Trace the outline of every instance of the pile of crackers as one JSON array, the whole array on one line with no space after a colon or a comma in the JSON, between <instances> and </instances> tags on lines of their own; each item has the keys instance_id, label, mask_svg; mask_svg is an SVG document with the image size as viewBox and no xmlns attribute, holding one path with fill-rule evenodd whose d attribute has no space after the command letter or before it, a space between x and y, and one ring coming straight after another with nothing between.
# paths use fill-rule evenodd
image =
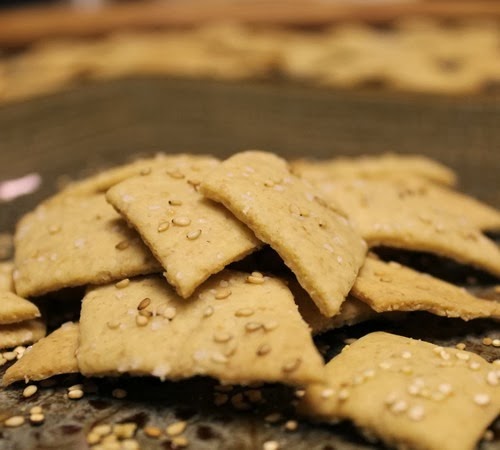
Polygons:
<instances>
[{"instance_id":1,"label":"pile of crackers","mask_svg":"<svg viewBox=\"0 0 500 450\"><path fill-rule=\"evenodd\" d=\"M269 152L247 150L222 161L210 156L164 154L117 167L70 185L21 219L15 232L15 260L0 267L0 348L6 350L34 343L27 351L5 351L15 357L0 356L0 364L16 359L3 376L3 385L44 380L59 374L80 373L87 377L151 376L174 381L202 375L215 378L222 384L284 383L305 389L298 411L309 418L329 422L346 419L392 446L423 449L472 449L500 411L500 360L491 363L464 349L438 347L429 343L387 333L370 333L353 343L326 364L314 343L312 335L376 318L398 320L399 314L418 310L461 320L500 319L500 303L474 296L462 288L395 262L381 260L370 249L381 246L436 254L500 277L500 249L482 231L500 229L500 212L453 189L457 178L450 169L424 157L389 155L317 162L304 160L288 162ZM86 286L78 322L68 322L48 335L35 298L69 288Z\"/></svg>"}]
</instances>

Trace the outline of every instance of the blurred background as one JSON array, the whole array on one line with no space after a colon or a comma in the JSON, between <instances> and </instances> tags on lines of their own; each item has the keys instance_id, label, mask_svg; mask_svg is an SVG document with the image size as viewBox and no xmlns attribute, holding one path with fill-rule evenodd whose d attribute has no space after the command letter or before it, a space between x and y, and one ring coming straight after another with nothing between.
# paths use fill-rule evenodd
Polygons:
<instances>
[{"instance_id":1,"label":"blurred background","mask_svg":"<svg viewBox=\"0 0 500 450\"><path fill-rule=\"evenodd\" d=\"M42 190L4 215L5 227L11 227L20 212L55 189L63 182L136 155L165 151L207 152L223 156L248 147L271 150L291 158L300 156L323 157L385 152L422 153L446 163L462 174L462 189L500 207L500 2L496 0L191 0L122 1L98 0L41 1L0 0L0 181L20 177L34 171L42 175Z\"/></svg>"}]
</instances>

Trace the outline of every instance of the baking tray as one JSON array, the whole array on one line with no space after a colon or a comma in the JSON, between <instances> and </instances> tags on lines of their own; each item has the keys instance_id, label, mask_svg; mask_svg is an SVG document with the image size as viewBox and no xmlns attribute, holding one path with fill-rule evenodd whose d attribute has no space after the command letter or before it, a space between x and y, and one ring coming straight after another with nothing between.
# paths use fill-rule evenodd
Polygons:
<instances>
[{"instance_id":1,"label":"baking tray","mask_svg":"<svg viewBox=\"0 0 500 450\"><path fill-rule=\"evenodd\" d=\"M0 181L37 171L42 177L42 187L34 194L0 205L0 232L11 232L18 217L54 191L66 177L80 177L100 168L125 161L134 155L153 153L157 151L211 153L222 157L241 149L256 148L274 151L290 158L301 156L320 157L389 151L426 154L451 166L460 174L463 190L499 207L500 139L500 104L496 98L480 97L445 98L399 95L374 90L341 92L285 83L228 83L151 78L131 79L89 85L44 97L0 107ZM88 395L75 403L64 398L64 387L76 383L77 377L59 378L60 386L42 389L31 399L23 399L19 385L0 391L0 421L13 413L25 411L37 404L44 404L46 423L39 428L26 425L19 429L0 429L0 449L5 450L58 449L86 449L85 434L95 423L129 421L165 425L175 419L190 419L187 434L192 449L261 449L266 439L278 440L285 449L336 450L382 449L381 445L364 439L347 424L331 426L310 424L302 420L296 432L286 432L282 422L272 425L262 419L268 414L279 410L285 419L293 418L293 391L282 386L266 386L262 389L268 402L251 411L237 411L232 406L214 407L213 402L214 381L198 379L177 383L161 383L151 378L96 381L100 395ZM316 340L328 359L338 351L347 338L360 336L371 330L383 329L445 345L466 342L468 348L491 360L500 357L500 350L482 345L481 340L485 335L500 337L497 324L487 321L475 321L466 325L460 321L435 317L419 312L398 323L371 323L330 332ZM150 439L138 432L141 449L169 449L169 442ZM481 443L481 449L500 449L500 423L494 424L495 440ZM125 387L130 395L124 400L112 399L111 392L114 387ZM496 280L476 278L482 286L474 286L492 297L499 296L486 286ZM477 283L463 271L457 272L451 268L451 277L460 272L459 282ZM50 307L61 308L61 298L44 302Z\"/></svg>"}]
</instances>

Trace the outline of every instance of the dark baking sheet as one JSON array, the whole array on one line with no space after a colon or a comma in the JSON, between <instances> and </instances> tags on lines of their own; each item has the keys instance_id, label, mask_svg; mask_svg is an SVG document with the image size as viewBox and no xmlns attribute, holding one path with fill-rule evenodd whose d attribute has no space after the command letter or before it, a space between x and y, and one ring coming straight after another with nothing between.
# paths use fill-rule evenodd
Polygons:
<instances>
[{"instance_id":1,"label":"dark baking sheet","mask_svg":"<svg viewBox=\"0 0 500 450\"><path fill-rule=\"evenodd\" d=\"M0 205L0 233L11 232L18 217L55 190L63 174L78 178L98 168L125 161L133 155L165 151L207 152L222 156L246 148L270 149L288 157L305 156L329 157L338 154L353 154L395 151L427 154L455 168L462 177L462 189L500 207L500 101L486 97L451 98L403 96L377 92L338 92L287 84L202 82L166 79L141 79L95 84L37 99L0 107L0 180L17 177L30 172L39 172L43 179L42 188L34 194ZM99 393L75 402L64 399L65 385L75 384L75 377L61 377L59 387L43 389L31 399L23 399L19 385L0 391L0 420L38 404L44 405L47 419L42 427L26 425L18 429L0 429L0 449L10 450L86 448L85 434L92 425L101 422L133 421L164 426L175 418L189 418L188 437L193 449L260 449L266 439L278 440L285 449L351 450L383 448L380 444L367 442L348 425L326 426L314 425L301 421L298 432L283 431L283 422L272 426L262 419L269 412L281 411L285 419L293 417L293 395L289 389L277 386L264 387L268 402L253 411L236 411L230 406L218 408L212 404L214 382L203 378L179 383L161 383L152 379L101 380L97 382ZM318 344L331 357L341 346L344 339L378 329L385 329L445 345L466 342L468 348L491 360L500 357L500 350L480 344L483 336L500 337L497 324L487 321L464 322L417 314L399 323L373 323L332 332L318 338ZM142 449L171 448L168 442L149 439L139 432ZM482 443L481 449L499 449L500 424L494 425L496 440ZM114 386L126 387L130 396L124 400L113 399L110 394ZM466 281L468 271L461 268L461 281ZM481 283L491 284L492 280L478 278Z\"/></svg>"}]
</instances>

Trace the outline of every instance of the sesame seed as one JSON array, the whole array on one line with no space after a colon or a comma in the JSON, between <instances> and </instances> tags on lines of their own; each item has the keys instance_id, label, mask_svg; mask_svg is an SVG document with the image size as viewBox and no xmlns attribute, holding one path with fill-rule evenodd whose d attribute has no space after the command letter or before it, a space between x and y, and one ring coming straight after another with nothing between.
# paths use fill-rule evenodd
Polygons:
<instances>
[{"instance_id":1,"label":"sesame seed","mask_svg":"<svg viewBox=\"0 0 500 450\"><path fill-rule=\"evenodd\" d=\"M276 329L279 325L277 321L271 320L272 321L265 322L263 325L264 330L267 331L272 331Z\"/></svg>"},{"instance_id":2,"label":"sesame seed","mask_svg":"<svg viewBox=\"0 0 500 450\"><path fill-rule=\"evenodd\" d=\"M112 427L108 424L102 424L94 427L91 432L99 436L99 437L103 437L109 435L112 431Z\"/></svg>"},{"instance_id":3,"label":"sesame seed","mask_svg":"<svg viewBox=\"0 0 500 450\"><path fill-rule=\"evenodd\" d=\"M450 358L450 354L444 350L442 350L439 354L440 357L444 360L449 360Z\"/></svg>"},{"instance_id":4,"label":"sesame seed","mask_svg":"<svg viewBox=\"0 0 500 450\"><path fill-rule=\"evenodd\" d=\"M86 440L88 444L93 445L97 444L100 442L101 438L101 436L93 432L91 432L86 436Z\"/></svg>"},{"instance_id":5,"label":"sesame seed","mask_svg":"<svg viewBox=\"0 0 500 450\"><path fill-rule=\"evenodd\" d=\"M254 314L254 310L250 308L241 308L235 312L235 316L238 317L248 317Z\"/></svg>"},{"instance_id":6,"label":"sesame seed","mask_svg":"<svg viewBox=\"0 0 500 450\"><path fill-rule=\"evenodd\" d=\"M176 436L182 434L185 430L187 426L187 422L185 421L177 421L167 426L166 431L167 435L172 436Z\"/></svg>"},{"instance_id":7,"label":"sesame seed","mask_svg":"<svg viewBox=\"0 0 500 450\"><path fill-rule=\"evenodd\" d=\"M195 230L188 233L187 234L186 236L188 240L195 240L201 235L202 231L201 229L197 229L199 230Z\"/></svg>"},{"instance_id":8,"label":"sesame seed","mask_svg":"<svg viewBox=\"0 0 500 450\"><path fill-rule=\"evenodd\" d=\"M189 443L188 439L184 436L177 436L172 439L172 444L174 448L181 448L186 447L190 444Z\"/></svg>"},{"instance_id":9,"label":"sesame seed","mask_svg":"<svg viewBox=\"0 0 500 450\"><path fill-rule=\"evenodd\" d=\"M18 427L24 424L25 422L25 420L23 416L12 416L4 421L4 426L9 427Z\"/></svg>"},{"instance_id":10,"label":"sesame seed","mask_svg":"<svg viewBox=\"0 0 500 450\"><path fill-rule=\"evenodd\" d=\"M83 388L83 384L77 384L73 385L67 388L69 390L67 391L78 390L76 389L82 390Z\"/></svg>"},{"instance_id":11,"label":"sesame seed","mask_svg":"<svg viewBox=\"0 0 500 450\"><path fill-rule=\"evenodd\" d=\"M124 240L115 245L115 248L119 250L123 250L128 248L129 246L130 245L128 240Z\"/></svg>"},{"instance_id":12,"label":"sesame seed","mask_svg":"<svg viewBox=\"0 0 500 450\"><path fill-rule=\"evenodd\" d=\"M158 438L162 433L161 429L155 426L146 426L143 430L145 435L152 438Z\"/></svg>"},{"instance_id":13,"label":"sesame seed","mask_svg":"<svg viewBox=\"0 0 500 450\"><path fill-rule=\"evenodd\" d=\"M410 366L406 365L401 368L401 372L407 375L409 375L413 374L413 370Z\"/></svg>"},{"instance_id":14,"label":"sesame seed","mask_svg":"<svg viewBox=\"0 0 500 450\"><path fill-rule=\"evenodd\" d=\"M456 346L457 349L460 350L464 350L466 348L466 344L464 343L457 343Z\"/></svg>"},{"instance_id":15,"label":"sesame seed","mask_svg":"<svg viewBox=\"0 0 500 450\"><path fill-rule=\"evenodd\" d=\"M123 389L117 388L115 389L113 389L112 394L113 397L118 399L122 399L126 397L127 395L127 391Z\"/></svg>"},{"instance_id":16,"label":"sesame seed","mask_svg":"<svg viewBox=\"0 0 500 450\"><path fill-rule=\"evenodd\" d=\"M140 171L140 175L143 176L149 175L151 172L151 168L149 167L150 168L145 168Z\"/></svg>"},{"instance_id":17,"label":"sesame seed","mask_svg":"<svg viewBox=\"0 0 500 450\"><path fill-rule=\"evenodd\" d=\"M271 352L271 348L269 344L261 344L258 348L256 353L257 353L258 356L264 356L270 353Z\"/></svg>"},{"instance_id":18,"label":"sesame seed","mask_svg":"<svg viewBox=\"0 0 500 450\"><path fill-rule=\"evenodd\" d=\"M298 422L295 420L288 420L285 424L284 428L288 431L293 431L297 430L298 426Z\"/></svg>"},{"instance_id":19,"label":"sesame seed","mask_svg":"<svg viewBox=\"0 0 500 450\"><path fill-rule=\"evenodd\" d=\"M455 355L457 359L459 359L463 361L468 361L470 359L470 355L468 353L462 352L457 352Z\"/></svg>"},{"instance_id":20,"label":"sesame seed","mask_svg":"<svg viewBox=\"0 0 500 450\"><path fill-rule=\"evenodd\" d=\"M121 289L126 287L130 284L130 280L127 278L124 279L116 283L115 286L116 288Z\"/></svg>"},{"instance_id":21,"label":"sesame seed","mask_svg":"<svg viewBox=\"0 0 500 450\"><path fill-rule=\"evenodd\" d=\"M387 370L391 368L392 366L391 362L383 361L378 364L379 368L384 369L382 370Z\"/></svg>"},{"instance_id":22,"label":"sesame seed","mask_svg":"<svg viewBox=\"0 0 500 450\"><path fill-rule=\"evenodd\" d=\"M439 383L438 390L439 392L445 395L448 395L452 393L453 389L450 383L441 383L440 385Z\"/></svg>"},{"instance_id":23,"label":"sesame seed","mask_svg":"<svg viewBox=\"0 0 500 450\"><path fill-rule=\"evenodd\" d=\"M36 385L28 385L23 391L23 397L27 398L32 396L36 393L38 389Z\"/></svg>"},{"instance_id":24,"label":"sesame seed","mask_svg":"<svg viewBox=\"0 0 500 450\"><path fill-rule=\"evenodd\" d=\"M160 222L157 228L157 231L160 233L165 231L168 230L169 226L170 226L169 222L165 221L161 222Z\"/></svg>"},{"instance_id":25,"label":"sesame seed","mask_svg":"<svg viewBox=\"0 0 500 450\"><path fill-rule=\"evenodd\" d=\"M178 217L176 217L172 219L172 223L177 226L183 227L188 226L191 224L191 220L188 217L182 216Z\"/></svg>"},{"instance_id":26,"label":"sesame seed","mask_svg":"<svg viewBox=\"0 0 500 450\"><path fill-rule=\"evenodd\" d=\"M204 311L203 313L203 317L208 317L212 316L214 312L214 308L211 306L207 306Z\"/></svg>"},{"instance_id":27,"label":"sesame seed","mask_svg":"<svg viewBox=\"0 0 500 450\"><path fill-rule=\"evenodd\" d=\"M173 200L169 200L168 203L172 206L180 206L184 203L181 200L177 199L171 199Z\"/></svg>"},{"instance_id":28,"label":"sesame seed","mask_svg":"<svg viewBox=\"0 0 500 450\"><path fill-rule=\"evenodd\" d=\"M232 292L230 289L226 288L218 288L215 294L215 298L219 300L225 299L229 297L230 296Z\"/></svg>"},{"instance_id":29,"label":"sesame seed","mask_svg":"<svg viewBox=\"0 0 500 450\"><path fill-rule=\"evenodd\" d=\"M76 399L81 399L84 395L84 394L83 390L79 389L73 389L75 390L70 390L67 395L69 399L78 400Z\"/></svg>"},{"instance_id":30,"label":"sesame seed","mask_svg":"<svg viewBox=\"0 0 500 450\"><path fill-rule=\"evenodd\" d=\"M322 398L325 399L332 397L335 392L332 388L327 388L322 390L321 395Z\"/></svg>"},{"instance_id":31,"label":"sesame seed","mask_svg":"<svg viewBox=\"0 0 500 450\"><path fill-rule=\"evenodd\" d=\"M292 372L298 369L302 362L301 358L295 358L286 362L282 367L283 372L288 373Z\"/></svg>"},{"instance_id":32,"label":"sesame seed","mask_svg":"<svg viewBox=\"0 0 500 450\"><path fill-rule=\"evenodd\" d=\"M280 446L278 442L273 440L268 441L264 442L262 449L265 450L279 450Z\"/></svg>"},{"instance_id":33,"label":"sesame seed","mask_svg":"<svg viewBox=\"0 0 500 450\"><path fill-rule=\"evenodd\" d=\"M403 351L401 355L403 359L410 359L412 357L412 353L409 351Z\"/></svg>"},{"instance_id":34,"label":"sesame seed","mask_svg":"<svg viewBox=\"0 0 500 450\"><path fill-rule=\"evenodd\" d=\"M425 412L425 408L421 405L415 405L410 408L408 412L408 417L413 421L420 421L424 418Z\"/></svg>"},{"instance_id":35,"label":"sesame seed","mask_svg":"<svg viewBox=\"0 0 500 450\"><path fill-rule=\"evenodd\" d=\"M54 234L58 233L61 229L62 228L58 225L52 225L50 226L49 227L49 233L53 235Z\"/></svg>"},{"instance_id":36,"label":"sesame seed","mask_svg":"<svg viewBox=\"0 0 500 450\"><path fill-rule=\"evenodd\" d=\"M119 424L115 424L113 427L113 433L117 438L124 439L128 439L133 437L135 433L138 425L132 422L127 422L125 423Z\"/></svg>"},{"instance_id":37,"label":"sesame seed","mask_svg":"<svg viewBox=\"0 0 500 450\"><path fill-rule=\"evenodd\" d=\"M390 409L393 413L398 414L406 411L408 407L406 401L402 400L398 400L392 404Z\"/></svg>"},{"instance_id":38,"label":"sesame seed","mask_svg":"<svg viewBox=\"0 0 500 450\"><path fill-rule=\"evenodd\" d=\"M143 310L148 307L151 303L151 299L146 297L147 298L142 299L138 306L137 307L138 310Z\"/></svg>"},{"instance_id":39,"label":"sesame seed","mask_svg":"<svg viewBox=\"0 0 500 450\"><path fill-rule=\"evenodd\" d=\"M493 339L492 344L495 347L500 347L500 339Z\"/></svg>"},{"instance_id":40,"label":"sesame seed","mask_svg":"<svg viewBox=\"0 0 500 450\"><path fill-rule=\"evenodd\" d=\"M482 339L482 344L486 346L490 346L492 344L493 340L491 338L487 337L486 337Z\"/></svg>"},{"instance_id":41,"label":"sesame seed","mask_svg":"<svg viewBox=\"0 0 500 450\"><path fill-rule=\"evenodd\" d=\"M476 404L480 406L485 406L489 404L491 400L489 395L488 394L480 393L481 394L476 394L473 399Z\"/></svg>"},{"instance_id":42,"label":"sesame seed","mask_svg":"<svg viewBox=\"0 0 500 450\"><path fill-rule=\"evenodd\" d=\"M228 358L224 355L221 353L216 352L211 355L211 360L216 363L219 363L224 364L228 362Z\"/></svg>"},{"instance_id":43,"label":"sesame seed","mask_svg":"<svg viewBox=\"0 0 500 450\"><path fill-rule=\"evenodd\" d=\"M350 395L350 393L348 389L342 388L344 389L340 389L337 396L339 401L344 401L348 399Z\"/></svg>"},{"instance_id":44,"label":"sesame seed","mask_svg":"<svg viewBox=\"0 0 500 450\"><path fill-rule=\"evenodd\" d=\"M273 180L269 179L269 180L264 181L264 186L269 187L274 187L275 184Z\"/></svg>"},{"instance_id":45,"label":"sesame seed","mask_svg":"<svg viewBox=\"0 0 500 450\"><path fill-rule=\"evenodd\" d=\"M12 361L17 358L17 354L13 351L9 351L11 352L4 352L3 354L3 358L7 361Z\"/></svg>"},{"instance_id":46,"label":"sesame seed","mask_svg":"<svg viewBox=\"0 0 500 450\"><path fill-rule=\"evenodd\" d=\"M282 418L282 416L280 413L276 412L274 413L272 413L266 416L265 416L264 420L269 423L275 423L279 422Z\"/></svg>"},{"instance_id":47,"label":"sesame seed","mask_svg":"<svg viewBox=\"0 0 500 450\"><path fill-rule=\"evenodd\" d=\"M249 322L245 324L245 327L246 331L251 332L257 331L258 330L262 328L262 324L258 322Z\"/></svg>"},{"instance_id":48,"label":"sesame seed","mask_svg":"<svg viewBox=\"0 0 500 450\"><path fill-rule=\"evenodd\" d=\"M305 390L303 389L297 389L294 393L295 397L299 398L303 398L305 394Z\"/></svg>"},{"instance_id":49,"label":"sesame seed","mask_svg":"<svg viewBox=\"0 0 500 450\"><path fill-rule=\"evenodd\" d=\"M215 342L219 343L223 343L227 342L233 338L233 335L227 332L223 331L218 331L214 333L213 338Z\"/></svg>"},{"instance_id":50,"label":"sesame seed","mask_svg":"<svg viewBox=\"0 0 500 450\"><path fill-rule=\"evenodd\" d=\"M145 309L138 311L138 314L145 317L149 319L150 318L153 316L153 312L149 310Z\"/></svg>"},{"instance_id":51,"label":"sesame seed","mask_svg":"<svg viewBox=\"0 0 500 450\"><path fill-rule=\"evenodd\" d=\"M139 315L136 316L136 324L141 327L142 327L147 325L149 321L148 317L139 314Z\"/></svg>"},{"instance_id":52,"label":"sesame seed","mask_svg":"<svg viewBox=\"0 0 500 450\"><path fill-rule=\"evenodd\" d=\"M43 408L40 406L33 406L29 411L30 414L41 414L43 412Z\"/></svg>"},{"instance_id":53,"label":"sesame seed","mask_svg":"<svg viewBox=\"0 0 500 450\"><path fill-rule=\"evenodd\" d=\"M489 371L487 374L486 379L488 384L492 386L497 386L499 383L499 378L496 371Z\"/></svg>"},{"instance_id":54,"label":"sesame seed","mask_svg":"<svg viewBox=\"0 0 500 450\"><path fill-rule=\"evenodd\" d=\"M176 169L172 170L167 170L166 173L171 177L175 179L182 179L184 178L184 174L181 173L179 169Z\"/></svg>"},{"instance_id":55,"label":"sesame seed","mask_svg":"<svg viewBox=\"0 0 500 450\"><path fill-rule=\"evenodd\" d=\"M247 283L252 284L262 284L265 282L265 278L261 275L262 276L256 276L253 274L248 276L247 275L246 281Z\"/></svg>"},{"instance_id":56,"label":"sesame seed","mask_svg":"<svg viewBox=\"0 0 500 450\"><path fill-rule=\"evenodd\" d=\"M480 366L480 365L477 361L473 361L469 364L469 368L472 370L479 370Z\"/></svg>"},{"instance_id":57,"label":"sesame seed","mask_svg":"<svg viewBox=\"0 0 500 450\"><path fill-rule=\"evenodd\" d=\"M107 322L107 326L111 329L116 329L120 326L120 322L116 320L111 320Z\"/></svg>"},{"instance_id":58,"label":"sesame seed","mask_svg":"<svg viewBox=\"0 0 500 450\"><path fill-rule=\"evenodd\" d=\"M168 318L166 319L172 320L176 315L176 308L172 306L168 307L163 311L163 317Z\"/></svg>"}]
</instances>

